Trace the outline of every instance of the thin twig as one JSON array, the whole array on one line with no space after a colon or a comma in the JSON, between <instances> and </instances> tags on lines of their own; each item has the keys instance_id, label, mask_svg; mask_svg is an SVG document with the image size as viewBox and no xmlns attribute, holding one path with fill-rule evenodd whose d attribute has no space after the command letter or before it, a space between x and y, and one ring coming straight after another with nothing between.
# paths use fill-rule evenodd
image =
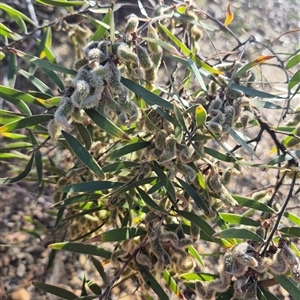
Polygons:
<instances>
[{"instance_id":1,"label":"thin twig","mask_svg":"<svg viewBox=\"0 0 300 300\"><path fill-rule=\"evenodd\" d=\"M276 222L267 240L261 253L261 257L264 257L267 251L269 245L272 240L274 235L277 230L282 217L283 217L285 211L290 200L292 196L295 184L298 174L297 172L294 172L292 180L288 194L281 209L278 214Z\"/></svg>"}]
</instances>

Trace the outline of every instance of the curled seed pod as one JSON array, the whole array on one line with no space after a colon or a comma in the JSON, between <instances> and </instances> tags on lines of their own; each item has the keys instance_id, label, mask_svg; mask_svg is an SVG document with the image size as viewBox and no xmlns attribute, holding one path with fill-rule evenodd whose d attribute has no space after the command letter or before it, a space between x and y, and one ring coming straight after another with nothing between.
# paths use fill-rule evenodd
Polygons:
<instances>
[{"instance_id":1,"label":"curled seed pod","mask_svg":"<svg viewBox=\"0 0 300 300\"><path fill-rule=\"evenodd\" d=\"M156 30L152 25L151 23L148 23L147 37L155 39L159 39L159 36ZM155 53L162 52L162 50L160 46L158 44L154 43L148 42L148 48L151 53Z\"/></svg>"},{"instance_id":2,"label":"curled seed pod","mask_svg":"<svg viewBox=\"0 0 300 300\"><path fill-rule=\"evenodd\" d=\"M101 50L97 48L95 48L91 49L88 53L88 63L89 67L93 68L99 66L100 58L101 54Z\"/></svg>"},{"instance_id":3,"label":"curled seed pod","mask_svg":"<svg viewBox=\"0 0 300 300\"><path fill-rule=\"evenodd\" d=\"M184 249L188 246L192 245L193 244L193 240L190 238L184 238L180 239L178 243L178 247Z\"/></svg>"},{"instance_id":4,"label":"curled seed pod","mask_svg":"<svg viewBox=\"0 0 300 300\"><path fill-rule=\"evenodd\" d=\"M103 65L100 65L96 67L91 71L92 77L92 79L95 75L98 76L93 79L95 80L91 82L92 85L97 86L97 85L94 81L100 77L102 78L102 82L104 77L104 79L109 75L110 71L110 63L107 63Z\"/></svg>"},{"instance_id":5,"label":"curled seed pod","mask_svg":"<svg viewBox=\"0 0 300 300\"><path fill-rule=\"evenodd\" d=\"M128 125L133 124L131 123L138 121L136 120L140 119L140 111L138 107L134 102L130 101L123 101L125 102L120 102L121 106L128 114Z\"/></svg>"},{"instance_id":6,"label":"curled seed pod","mask_svg":"<svg viewBox=\"0 0 300 300\"><path fill-rule=\"evenodd\" d=\"M244 293L244 289L247 283L247 279L248 280L246 276L242 276L236 280L234 284L234 289L235 293L240 294L238 295L243 295Z\"/></svg>"},{"instance_id":7,"label":"curled seed pod","mask_svg":"<svg viewBox=\"0 0 300 300\"><path fill-rule=\"evenodd\" d=\"M270 259L265 263L268 265L268 269L273 273L277 275L281 275L286 273L287 272L289 267L284 258L284 256L281 250L273 256L272 260Z\"/></svg>"},{"instance_id":8,"label":"curled seed pod","mask_svg":"<svg viewBox=\"0 0 300 300\"><path fill-rule=\"evenodd\" d=\"M178 238L176 234L176 233L170 231L166 231L162 233L159 236L160 241L162 242L166 242L170 243L173 247L177 248L178 246L179 239Z\"/></svg>"},{"instance_id":9,"label":"curled seed pod","mask_svg":"<svg viewBox=\"0 0 300 300\"><path fill-rule=\"evenodd\" d=\"M147 227L147 235L150 240L153 240L157 238L158 234L156 229L154 228L153 223L153 222L148 222L150 223L146 223Z\"/></svg>"},{"instance_id":10,"label":"curled seed pod","mask_svg":"<svg viewBox=\"0 0 300 300\"><path fill-rule=\"evenodd\" d=\"M90 87L89 83L84 80L77 80L75 83L75 89L71 97L72 105L73 103L74 107L81 108L81 105L83 101L88 95L90 92Z\"/></svg>"},{"instance_id":11,"label":"curled seed pod","mask_svg":"<svg viewBox=\"0 0 300 300\"><path fill-rule=\"evenodd\" d=\"M116 250L112 253L111 258L111 263L116 266L120 266L120 260L118 259L124 258L128 255L127 251L122 248L120 248Z\"/></svg>"},{"instance_id":12,"label":"curled seed pod","mask_svg":"<svg viewBox=\"0 0 300 300\"><path fill-rule=\"evenodd\" d=\"M190 27L190 32L192 40L196 42L200 40L201 39L203 35L202 30L196 25L194 25Z\"/></svg>"},{"instance_id":13,"label":"curled seed pod","mask_svg":"<svg viewBox=\"0 0 300 300\"><path fill-rule=\"evenodd\" d=\"M71 125L68 123L68 119L71 115L74 109L74 107L72 104L71 98L69 97L63 96L61 99L60 105L54 114L55 125L55 127L53 123L53 129L57 128L57 126L69 127Z\"/></svg>"},{"instance_id":14,"label":"curled seed pod","mask_svg":"<svg viewBox=\"0 0 300 300\"><path fill-rule=\"evenodd\" d=\"M151 268L152 265L151 260L148 255L147 255L141 251L139 251L136 256L136 261L140 264L148 268L148 269L152 269Z\"/></svg>"},{"instance_id":15,"label":"curled seed pod","mask_svg":"<svg viewBox=\"0 0 300 300\"><path fill-rule=\"evenodd\" d=\"M157 259L162 261L164 265L169 265L170 263L170 258L168 254L163 248L161 244L160 239L157 235L156 237L150 240L150 243L153 254L157 257Z\"/></svg>"},{"instance_id":16,"label":"curled seed pod","mask_svg":"<svg viewBox=\"0 0 300 300\"><path fill-rule=\"evenodd\" d=\"M134 53L126 43L123 43L119 45L117 49L117 56L124 62L134 63L138 64L138 58L136 53Z\"/></svg>"},{"instance_id":17,"label":"curled seed pod","mask_svg":"<svg viewBox=\"0 0 300 300\"><path fill-rule=\"evenodd\" d=\"M179 223L178 227L176 229L176 231L175 231L179 239L181 239L185 238L185 234L181 223Z\"/></svg>"},{"instance_id":18,"label":"curled seed pod","mask_svg":"<svg viewBox=\"0 0 300 300\"><path fill-rule=\"evenodd\" d=\"M115 65L113 62L109 62L109 72L107 77L106 78L106 82L108 86L113 94L121 95L123 93L124 87L122 83L120 82L121 78L121 75L119 70Z\"/></svg>"},{"instance_id":19,"label":"curled seed pod","mask_svg":"<svg viewBox=\"0 0 300 300\"><path fill-rule=\"evenodd\" d=\"M240 117L240 121L243 127L244 130L247 126L250 120L253 119L254 116L252 112L247 110L245 110L241 113Z\"/></svg>"},{"instance_id":20,"label":"curled seed pod","mask_svg":"<svg viewBox=\"0 0 300 300\"><path fill-rule=\"evenodd\" d=\"M57 203L61 201L63 196L63 192L55 191L54 195L53 195L52 199L54 203Z\"/></svg>"},{"instance_id":21,"label":"curled seed pod","mask_svg":"<svg viewBox=\"0 0 300 300\"><path fill-rule=\"evenodd\" d=\"M86 59L77 59L74 63L73 68L77 71L82 67L86 65L88 62Z\"/></svg>"},{"instance_id":22,"label":"curled seed pod","mask_svg":"<svg viewBox=\"0 0 300 300\"><path fill-rule=\"evenodd\" d=\"M207 286L207 290L212 290L216 292L224 292L228 290L230 286L230 284L225 283L220 279L217 279L210 281Z\"/></svg>"},{"instance_id":23,"label":"curled seed pod","mask_svg":"<svg viewBox=\"0 0 300 300\"><path fill-rule=\"evenodd\" d=\"M195 286L197 294L200 298L201 299L205 297L206 295L206 289L204 283L201 281L196 281L195 284Z\"/></svg>"},{"instance_id":24,"label":"curled seed pod","mask_svg":"<svg viewBox=\"0 0 300 300\"><path fill-rule=\"evenodd\" d=\"M236 245L232 248L232 252L234 259L243 265L253 268L257 268L258 264L257 260L254 257L256 253L256 249L252 246L249 244L245 242L243 242Z\"/></svg>"},{"instance_id":25,"label":"curled seed pod","mask_svg":"<svg viewBox=\"0 0 300 300\"><path fill-rule=\"evenodd\" d=\"M156 149L161 150L161 151L165 150L166 146L166 143L167 135L165 130L160 130L162 131L157 131L157 132L154 137L154 142Z\"/></svg>"},{"instance_id":26,"label":"curled seed pod","mask_svg":"<svg viewBox=\"0 0 300 300\"><path fill-rule=\"evenodd\" d=\"M194 241L195 241L199 240L200 236L200 229L196 224L192 222L190 228L190 234L193 240Z\"/></svg>"},{"instance_id":27,"label":"curled seed pod","mask_svg":"<svg viewBox=\"0 0 300 300\"><path fill-rule=\"evenodd\" d=\"M172 160L176 158L176 139L175 139L172 137L167 137L165 141L165 150L164 150L159 158L159 163L162 164L163 164Z\"/></svg>"},{"instance_id":28,"label":"curled seed pod","mask_svg":"<svg viewBox=\"0 0 300 300\"><path fill-rule=\"evenodd\" d=\"M99 89L95 89L93 93L85 98L82 102L81 104L81 108L90 108L97 107L101 98L102 94L102 90L100 93Z\"/></svg>"},{"instance_id":29,"label":"curled seed pod","mask_svg":"<svg viewBox=\"0 0 300 300\"><path fill-rule=\"evenodd\" d=\"M225 185L229 183L232 176L232 168L226 168L226 169L222 175L221 182L221 183Z\"/></svg>"},{"instance_id":30,"label":"curled seed pod","mask_svg":"<svg viewBox=\"0 0 300 300\"><path fill-rule=\"evenodd\" d=\"M92 41L86 45L84 49L83 49L86 60L89 60L89 54L90 50L93 50L91 49L97 48L98 44L98 42Z\"/></svg>"},{"instance_id":31,"label":"curled seed pod","mask_svg":"<svg viewBox=\"0 0 300 300\"><path fill-rule=\"evenodd\" d=\"M74 108L73 113L72 111L71 117L74 122L82 124L87 125L90 123L89 118L85 113L86 112L82 109Z\"/></svg>"},{"instance_id":32,"label":"curled seed pod","mask_svg":"<svg viewBox=\"0 0 300 300\"><path fill-rule=\"evenodd\" d=\"M223 103L222 99L218 96L217 95L216 99L212 100L208 108L208 111L210 115L215 116L218 114L221 108Z\"/></svg>"},{"instance_id":33,"label":"curled seed pod","mask_svg":"<svg viewBox=\"0 0 300 300\"><path fill-rule=\"evenodd\" d=\"M300 283L300 266L298 265L294 267L292 271L292 279L298 283Z\"/></svg>"},{"instance_id":34,"label":"curled seed pod","mask_svg":"<svg viewBox=\"0 0 300 300\"><path fill-rule=\"evenodd\" d=\"M127 116L125 112L121 112L118 117L118 122L117 120L118 124L120 124L126 126L128 125L129 121Z\"/></svg>"},{"instance_id":35,"label":"curled seed pod","mask_svg":"<svg viewBox=\"0 0 300 300\"><path fill-rule=\"evenodd\" d=\"M222 127L220 124L213 122L209 122L208 125L207 124L209 130L213 133L221 133L223 128Z\"/></svg>"},{"instance_id":36,"label":"curled seed pod","mask_svg":"<svg viewBox=\"0 0 300 300\"><path fill-rule=\"evenodd\" d=\"M217 173L213 174L211 174L208 179L208 184L212 191L218 194L221 200L223 201L225 205L234 206L238 205L238 204L235 199L231 196L226 188L221 182L221 178L219 174Z\"/></svg>"},{"instance_id":37,"label":"curled seed pod","mask_svg":"<svg viewBox=\"0 0 300 300\"><path fill-rule=\"evenodd\" d=\"M144 72L141 68L137 67L132 69L130 74L133 79L137 81L143 78L144 76Z\"/></svg>"},{"instance_id":38,"label":"curled seed pod","mask_svg":"<svg viewBox=\"0 0 300 300\"><path fill-rule=\"evenodd\" d=\"M299 261L296 255L289 247L286 242L283 242L283 246L281 250L280 250L284 259L289 266L293 268L294 267L298 265Z\"/></svg>"},{"instance_id":39,"label":"curled seed pod","mask_svg":"<svg viewBox=\"0 0 300 300\"><path fill-rule=\"evenodd\" d=\"M257 293L257 282L253 282L247 290L246 289L245 295L245 299L250 300L258 300Z\"/></svg>"},{"instance_id":40,"label":"curled seed pod","mask_svg":"<svg viewBox=\"0 0 300 300\"><path fill-rule=\"evenodd\" d=\"M195 266L194 259L193 261L192 257L188 256L187 257L180 259L178 264L177 265L179 268L178 272L187 272L192 270Z\"/></svg>"},{"instance_id":41,"label":"curled seed pod","mask_svg":"<svg viewBox=\"0 0 300 300\"><path fill-rule=\"evenodd\" d=\"M108 59L109 57L109 50L108 46L110 45L110 41L100 41L97 46L98 48L101 52L99 60L100 64L101 63Z\"/></svg>"},{"instance_id":42,"label":"curled seed pod","mask_svg":"<svg viewBox=\"0 0 300 300\"><path fill-rule=\"evenodd\" d=\"M242 91L231 89L233 88L227 88L225 91L225 93L228 99L233 100L244 96L244 93Z\"/></svg>"},{"instance_id":43,"label":"curled seed pod","mask_svg":"<svg viewBox=\"0 0 300 300\"><path fill-rule=\"evenodd\" d=\"M126 34L130 34L135 32L136 31L139 24L139 17L134 14L130 14L130 15L126 17L127 21L126 25L125 26L124 33Z\"/></svg>"},{"instance_id":44,"label":"curled seed pod","mask_svg":"<svg viewBox=\"0 0 300 300\"><path fill-rule=\"evenodd\" d=\"M151 84L155 82L157 78L157 74L154 64L152 64L152 65L149 69L145 70L145 80L146 82Z\"/></svg>"},{"instance_id":45,"label":"curled seed pod","mask_svg":"<svg viewBox=\"0 0 300 300\"><path fill-rule=\"evenodd\" d=\"M177 148L179 153L178 157L182 162L187 163L191 162L192 160L191 149L189 149L189 147L184 144L180 144L176 146L178 147Z\"/></svg>"},{"instance_id":46,"label":"curled seed pod","mask_svg":"<svg viewBox=\"0 0 300 300\"><path fill-rule=\"evenodd\" d=\"M150 70L152 67L153 69L153 63L149 54L146 48L143 47L138 44L135 45L137 55L139 60L140 66L145 70Z\"/></svg>"},{"instance_id":47,"label":"curled seed pod","mask_svg":"<svg viewBox=\"0 0 300 300\"><path fill-rule=\"evenodd\" d=\"M226 106L224 109L224 122L222 124L222 132L224 133L228 133L232 127L234 123L235 113L234 107L230 106Z\"/></svg>"},{"instance_id":48,"label":"curled seed pod","mask_svg":"<svg viewBox=\"0 0 300 300\"><path fill-rule=\"evenodd\" d=\"M47 127L48 133L50 137L52 142L56 142L58 139L61 133L61 125L58 123L57 123L55 119L51 119L53 120L50 120Z\"/></svg>"},{"instance_id":49,"label":"curled seed pod","mask_svg":"<svg viewBox=\"0 0 300 300\"><path fill-rule=\"evenodd\" d=\"M157 71L159 68L160 67L163 54L163 50L161 48L160 51L156 52L157 53L152 53L151 59L152 59L154 65L154 69Z\"/></svg>"},{"instance_id":50,"label":"curled seed pod","mask_svg":"<svg viewBox=\"0 0 300 300\"><path fill-rule=\"evenodd\" d=\"M178 160L176 166L179 172L183 174L187 182L191 184L192 183L193 183L196 177L196 172L193 168L186 164Z\"/></svg>"}]
</instances>

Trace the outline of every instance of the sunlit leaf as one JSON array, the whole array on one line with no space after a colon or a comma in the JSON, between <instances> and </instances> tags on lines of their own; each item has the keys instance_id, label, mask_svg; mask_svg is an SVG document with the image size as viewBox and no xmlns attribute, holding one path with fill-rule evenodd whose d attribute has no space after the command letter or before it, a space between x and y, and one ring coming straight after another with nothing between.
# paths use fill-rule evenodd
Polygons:
<instances>
[{"instance_id":1,"label":"sunlit leaf","mask_svg":"<svg viewBox=\"0 0 300 300\"><path fill-rule=\"evenodd\" d=\"M164 270L162 275L171 291L180 299L185 299L184 295L183 295L175 281L167 270Z\"/></svg>"},{"instance_id":2,"label":"sunlit leaf","mask_svg":"<svg viewBox=\"0 0 300 300\"><path fill-rule=\"evenodd\" d=\"M105 16L99 24L99 25L91 39L93 41L98 41L102 39L109 28L110 28L109 23L110 25L111 14L111 10L108 10L108 11Z\"/></svg>"},{"instance_id":3,"label":"sunlit leaf","mask_svg":"<svg viewBox=\"0 0 300 300\"><path fill-rule=\"evenodd\" d=\"M81 243L69 242L63 242L61 243L57 243L48 245L48 248L58 250L63 250L75 253L98 256L102 257L107 258L109 259L111 256L111 252L103 248L93 245Z\"/></svg>"},{"instance_id":4,"label":"sunlit leaf","mask_svg":"<svg viewBox=\"0 0 300 300\"><path fill-rule=\"evenodd\" d=\"M299 295L299 289L295 283L289 278L286 277L288 276L282 275L277 275L273 274L274 277L281 286L287 291L289 295L295 299L298 299Z\"/></svg>"},{"instance_id":5,"label":"sunlit leaf","mask_svg":"<svg viewBox=\"0 0 300 300\"><path fill-rule=\"evenodd\" d=\"M226 18L224 24L224 26L228 26L232 21L234 19L234 15L232 11L231 10L231 4L230 1L227 5L226 10Z\"/></svg>"},{"instance_id":6,"label":"sunlit leaf","mask_svg":"<svg viewBox=\"0 0 300 300\"><path fill-rule=\"evenodd\" d=\"M288 84L288 88L291 89L300 83L300 70L298 70L290 79Z\"/></svg>"},{"instance_id":7,"label":"sunlit leaf","mask_svg":"<svg viewBox=\"0 0 300 300\"><path fill-rule=\"evenodd\" d=\"M195 115L196 113L196 124L198 128L199 128L204 125L206 121L207 113L203 106L202 105L198 105L196 108Z\"/></svg>"},{"instance_id":8,"label":"sunlit leaf","mask_svg":"<svg viewBox=\"0 0 300 300\"><path fill-rule=\"evenodd\" d=\"M283 227L278 230L281 232L287 234L287 235L296 237L300 238L300 227Z\"/></svg>"},{"instance_id":9,"label":"sunlit leaf","mask_svg":"<svg viewBox=\"0 0 300 300\"><path fill-rule=\"evenodd\" d=\"M297 225L300 226L300 217L287 211L284 214L284 216Z\"/></svg>"},{"instance_id":10,"label":"sunlit leaf","mask_svg":"<svg viewBox=\"0 0 300 300\"><path fill-rule=\"evenodd\" d=\"M227 223L232 224L241 224L250 226L254 226L256 227L260 226L260 223L250 218L244 217L237 214L225 213L219 213L219 214L223 220Z\"/></svg>"},{"instance_id":11,"label":"sunlit leaf","mask_svg":"<svg viewBox=\"0 0 300 300\"><path fill-rule=\"evenodd\" d=\"M252 231L242 228L228 228L230 229L226 229L218 233L214 234L215 237L228 238L247 239L255 241L262 242L263 240L259 235Z\"/></svg>"},{"instance_id":12,"label":"sunlit leaf","mask_svg":"<svg viewBox=\"0 0 300 300\"><path fill-rule=\"evenodd\" d=\"M64 7L71 7L80 5L84 5L85 3L85 1L77 1L59 0L35 0L38 2L42 4L49 5L49 6Z\"/></svg>"},{"instance_id":13,"label":"sunlit leaf","mask_svg":"<svg viewBox=\"0 0 300 300\"><path fill-rule=\"evenodd\" d=\"M293 67L298 64L300 64L300 53L298 53L298 54L292 57L288 62L285 68L288 69L292 68Z\"/></svg>"}]
</instances>

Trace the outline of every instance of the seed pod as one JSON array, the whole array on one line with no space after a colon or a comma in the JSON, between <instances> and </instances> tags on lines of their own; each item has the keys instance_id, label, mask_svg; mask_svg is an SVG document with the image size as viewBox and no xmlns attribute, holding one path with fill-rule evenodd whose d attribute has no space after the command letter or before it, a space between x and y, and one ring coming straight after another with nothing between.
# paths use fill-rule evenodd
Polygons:
<instances>
[{"instance_id":1,"label":"seed pod","mask_svg":"<svg viewBox=\"0 0 300 300\"><path fill-rule=\"evenodd\" d=\"M251 119L253 119L254 116L252 112L247 110L245 110L241 113L240 117L240 121L243 127L244 130L247 127L248 123Z\"/></svg>"},{"instance_id":2,"label":"seed pod","mask_svg":"<svg viewBox=\"0 0 300 300\"><path fill-rule=\"evenodd\" d=\"M59 127L57 126L70 127L70 124L68 123L68 119L71 115L74 109L74 106L72 105L71 98L69 97L63 96L61 99L60 105L54 114L54 118L56 125L52 124L54 131ZM58 132L55 134L52 135L55 136L59 133Z\"/></svg>"},{"instance_id":3,"label":"seed pod","mask_svg":"<svg viewBox=\"0 0 300 300\"><path fill-rule=\"evenodd\" d=\"M184 176L186 180L189 184L193 183L196 177L196 172L193 168L186 164L178 160L176 166L179 172L181 172Z\"/></svg>"},{"instance_id":4,"label":"seed pod","mask_svg":"<svg viewBox=\"0 0 300 300\"><path fill-rule=\"evenodd\" d=\"M72 104L76 107L81 109L81 105L83 101L88 95L90 92L90 87L89 83L84 80L77 80L75 83L75 89L71 97Z\"/></svg>"},{"instance_id":5,"label":"seed pod","mask_svg":"<svg viewBox=\"0 0 300 300\"><path fill-rule=\"evenodd\" d=\"M191 152L189 148L190 147L188 147L184 144L180 144L176 146L178 147L177 148L179 152L179 156L178 157L181 161L185 163L189 163L189 162L193 161L192 158Z\"/></svg>"},{"instance_id":6,"label":"seed pod","mask_svg":"<svg viewBox=\"0 0 300 300\"><path fill-rule=\"evenodd\" d=\"M119 45L117 49L117 56L124 62L126 62L138 64L138 58L137 54L132 51L126 43L123 43Z\"/></svg>"},{"instance_id":7,"label":"seed pod","mask_svg":"<svg viewBox=\"0 0 300 300\"><path fill-rule=\"evenodd\" d=\"M74 63L73 68L77 71L82 67L86 65L88 62L86 59L77 59Z\"/></svg>"},{"instance_id":8,"label":"seed pod","mask_svg":"<svg viewBox=\"0 0 300 300\"><path fill-rule=\"evenodd\" d=\"M94 68L91 72L92 77L95 80L90 83L94 85L94 86L98 85L94 81L100 77L104 79L109 76L110 70L110 64L108 61L107 63L103 65L99 65L99 66ZM95 75L100 76L94 78Z\"/></svg>"},{"instance_id":9,"label":"seed pod","mask_svg":"<svg viewBox=\"0 0 300 300\"><path fill-rule=\"evenodd\" d=\"M183 224L179 223L178 227L177 227L175 232L176 232L178 238L181 239L185 238L185 234L183 230L182 225Z\"/></svg>"},{"instance_id":10,"label":"seed pod","mask_svg":"<svg viewBox=\"0 0 300 300\"><path fill-rule=\"evenodd\" d=\"M98 89L94 89L94 92L90 95L85 98L81 104L81 108L90 108L97 107L101 98L102 94L102 91Z\"/></svg>"},{"instance_id":11,"label":"seed pod","mask_svg":"<svg viewBox=\"0 0 300 300\"><path fill-rule=\"evenodd\" d=\"M124 258L128 255L127 251L122 248L118 248L120 249L115 250L112 254L110 259L112 264L116 266L120 266L120 260L118 259Z\"/></svg>"},{"instance_id":12,"label":"seed pod","mask_svg":"<svg viewBox=\"0 0 300 300\"><path fill-rule=\"evenodd\" d=\"M159 68L160 67L163 54L163 50L161 48L160 51L156 52L157 53L152 53L151 59L152 59L154 65L154 69L157 71Z\"/></svg>"},{"instance_id":13,"label":"seed pod","mask_svg":"<svg viewBox=\"0 0 300 300\"><path fill-rule=\"evenodd\" d=\"M125 26L124 33L126 34L130 34L135 32L136 31L139 24L139 17L134 14L130 14L130 15L126 17L127 21L126 25Z\"/></svg>"},{"instance_id":14,"label":"seed pod","mask_svg":"<svg viewBox=\"0 0 300 300\"><path fill-rule=\"evenodd\" d=\"M244 96L244 93L242 91L236 90L233 89L228 87L225 91L225 93L228 99L233 100Z\"/></svg>"},{"instance_id":15,"label":"seed pod","mask_svg":"<svg viewBox=\"0 0 300 300\"><path fill-rule=\"evenodd\" d=\"M172 160L176 158L176 139L173 138L168 136L165 141L165 149L162 153L159 159L159 164L163 164Z\"/></svg>"},{"instance_id":16,"label":"seed pod","mask_svg":"<svg viewBox=\"0 0 300 300\"><path fill-rule=\"evenodd\" d=\"M282 248L280 251L282 252L282 256L287 264L291 267L293 268L298 265L299 261L296 255L289 247L285 241Z\"/></svg>"},{"instance_id":17,"label":"seed pod","mask_svg":"<svg viewBox=\"0 0 300 300\"><path fill-rule=\"evenodd\" d=\"M138 263L148 268L149 269L151 269L151 264L152 266L151 260L148 255L147 255L141 251L139 251L136 256L136 259Z\"/></svg>"},{"instance_id":18,"label":"seed pod","mask_svg":"<svg viewBox=\"0 0 300 300\"><path fill-rule=\"evenodd\" d=\"M108 59L109 57L109 50L108 46L110 45L110 41L100 41L97 46L98 48L101 52L99 60L100 64L101 63Z\"/></svg>"},{"instance_id":19,"label":"seed pod","mask_svg":"<svg viewBox=\"0 0 300 300\"><path fill-rule=\"evenodd\" d=\"M218 96L218 97L215 98L217 99L212 100L208 108L208 111L210 115L214 116L218 115L219 112L221 108L223 103L222 99Z\"/></svg>"},{"instance_id":20,"label":"seed pod","mask_svg":"<svg viewBox=\"0 0 300 300\"><path fill-rule=\"evenodd\" d=\"M234 107L230 106L226 106L224 109L224 122L222 124L222 132L224 133L228 133L232 127L234 123L235 112Z\"/></svg>"},{"instance_id":21,"label":"seed pod","mask_svg":"<svg viewBox=\"0 0 300 300\"><path fill-rule=\"evenodd\" d=\"M153 63L149 54L147 50L143 47L138 44L135 45L137 55L139 60L140 66L145 70L150 70L152 67L153 69Z\"/></svg>"},{"instance_id":22,"label":"seed pod","mask_svg":"<svg viewBox=\"0 0 300 300\"><path fill-rule=\"evenodd\" d=\"M294 267L292 271L292 279L298 283L300 283L300 266L298 265Z\"/></svg>"},{"instance_id":23,"label":"seed pod","mask_svg":"<svg viewBox=\"0 0 300 300\"><path fill-rule=\"evenodd\" d=\"M93 68L99 66L100 62L101 50L97 48L93 48L88 52L88 56L87 58L89 67Z\"/></svg>"},{"instance_id":24,"label":"seed pod","mask_svg":"<svg viewBox=\"0 0 300 300\"><path fill-rule=\"evenodd\" d=\"M232 252L234 259L244 266L247 266L255 269L256 267L257 269L258 264L257 260L254 258L255 252L256 254L256 249L249 244L245 242L243 242L236 245L232 248Z\"/></svg>"},{"instance_id":25,"label":"seed pod","mask_svg":"<svg viewBox=\"0 0 300 300\"><path fill-rule=\"evenodd\" d=\"M58 139L61 133L61 127L59 123L57 123L55 119L51 119L53 120L50 120L47 127L48 133L51 139L51 142L56 142Z\"/></svg>"},{"instance_id":26,"label":"seed pod","mask_svg":"<svg viewBox=\"0 0 300 300\"><path fill-rule=\"evenodd\" d=\"M145 70L145 81L150 84L156 83L155 82L157 78L157 74L154 64L152 64L152 66L147 70Z\"/></svg>"},{"instance_id":27,"label":"seed pod","mask_svg":"<svg viewBox=\"0 0 300 300\"><path fill-rule=\"evenodd\" d=\"M159 236L160 241L162 242L166 242L170 243L173 247L177 248L179 247L178 244L179 240L176 234L176 233L170 231L166 231L162 233Z\"/></svg>"},{"instance_id":28,"label":"seed pod","mask_svg":"<svg viewBox=\"0 0 300 300\"><path fill-rule=\"evenodd\" d=\"M156 237L150 240L150 243L153 254L157 257L157 259L162 261L164 265L169 265L170 263L170 258L168 254L163 248L161 244L160 240L158 236L156 236Z\"/></svg>"},{"instance_id":29,"label":"seed pod","mask_svg":"<svg viewBox=\"0 0 300 300\"><path fill-rule=\"evenodd\" d=\"M166 143L167 135L165 130L160 130L162 131L157 131L157 132L154 137L154 142L156 149L161 150L161 151L165 150L166 146Z\"/></svg>"},{"instance_id":30,"label":"seed pod","mask_svg":"<svg viewBox=\"0 0 300 300\"><path fill-rule=\"evenodd\" d=\"M266 262L270 271L277 275L281 275L286 273L287 272L289 267L284 258L284 256L281 250L273 256L272 260L269 260Z\"/></svg>"},{"instance_id":31,"label":"seed pod","mask_svg":"<svg viewBox=\"0 0 300 300\"><path fill-rule=\"evenodd\" d=\"M231 285L226 282L224 282L220 279L217 279L210 281L207 286L207 290L212 290L216 292L224 292L228 290L230 286Z\"/></svg>"},{"instance_id":32,"label":"seed pod","mask_svg":"<svg viewBox=\"0 0 300 300\"><path fill-rule=\"evenodd\" d=\"M144 78L144 72L141 68L137 67L132 69L130 74L132 78L136 81L138 81L143 78Z\"/></svg>"},{"instance_id":33,"label":"seed pod","mask_svg":"<svg viewBox=\"0 0 300 300\"><path fill-rule=\"evenodd\" d=\"M192 221L190 228L190 234L194 242L198 240L199 240L200 236L200 230L199 226L198 226L194 223Z\"/></svg>"},{"instance_id":34,"label":"seed pod","mask_svg":"<svg viewBox=\"0 0 300 300\"><path fill-rule=\"evenodd\" d=\"M244 297L246 298L244 299L251 300L258 300L257 293L257 283L255 282L253 282L248 289L247 289Z\"/></svg>"},{"instance_id":35,"label":"seed pod","mask_svg":"<svg viewBox=\"0 0 300 300\"><path fill-rule=\"evenodd\" d=\"M90 50L95 49L93 48L97 48L98 44L98 42L92 41L86 45L84 49L83 49L86 60L89 61L89 54Z\"/></svg>"}]
</instances>

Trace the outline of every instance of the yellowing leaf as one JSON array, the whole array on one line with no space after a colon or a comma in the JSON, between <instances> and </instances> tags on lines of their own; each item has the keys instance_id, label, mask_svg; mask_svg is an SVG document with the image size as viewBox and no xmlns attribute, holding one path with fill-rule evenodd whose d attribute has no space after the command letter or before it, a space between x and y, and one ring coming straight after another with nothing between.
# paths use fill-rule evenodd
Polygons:
<instances>
[{"instance_id":1,"label":"yellowing leaf","mask_svg":"<svg viewBox=\"0 0 300 300\"><path fill-rule=\"evenodd\" d=\"M231 23L234 18L234 15L231 10L231 3L229 2L226 9L226 18L224 24L226 26L227 26Z\"/></svg>"},{"instance_id":2,"label":"yellowing leaf","mask_svg":"<svg viewBox=\"0 0 300 300\"><path fill-rule=\"evenodd\" d=\"M265 62L266 61L275 57L274 55L268 55L266 56L260 56L253 61L253 63L260 64Z\"/></svg>"},{"instance_id":3,"label":"yellowing leaf","mask_svg":"<svg viewBox=\"0 0 300 300\"><path fill-rule=\"evenodd\" d=\"M205 109L204 109L202 105L198 105L196 109L196 123L198 128L202 126L206 121L207 113Z\"/></svg>"}]
</instances>

